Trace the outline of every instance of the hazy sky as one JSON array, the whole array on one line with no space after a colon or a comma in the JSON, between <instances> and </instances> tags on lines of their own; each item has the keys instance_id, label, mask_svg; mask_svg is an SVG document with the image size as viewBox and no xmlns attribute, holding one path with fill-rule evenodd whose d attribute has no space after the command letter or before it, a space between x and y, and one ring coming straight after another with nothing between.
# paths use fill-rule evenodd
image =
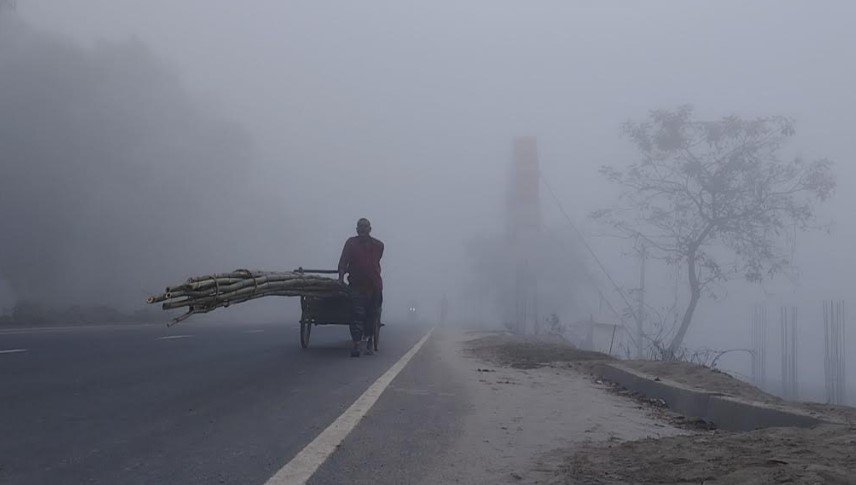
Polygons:
<instances>
[{"instance_id":1,"label":"hazy sky","mask_svg":"<svg viewBox=\"0 0 856 485\"><path fill-rule=\"evenodd\" d=\"M251 138L257 155L246 186L235 188L234 198L252 192L265 199L267 225L255 228L266 250L253 252L251 264L259 267L332 266L357 217L368 216L388 249L384 270L392 292L402 301L414 293L436 297L468 270L463 244L477 233L500 232L512 137L525 134L538 136L543 171L576 221L593 235L602 232L585 219L590 210L610 203L613 194L597 173L598 166L632 159L629 143L617 135L621 121L644 118L650 109L693 103L699 116L782 114L796 119L798 135L787 151L810 158L829 157L836 162L840 190L823 214L837 222L833 235L813 235L800 239L797 257L802 277L797 287L788 282L768 287L774 292L816 303L822 298L852 297L856 236L849 209L855 204L852 142L856 123L856 32L852 27L856 5L848 1L718 1L581 2L567 1L369 2L158 0L144 2L127 0L19 0L18 12L29 24L85 46L137 38L177 73L190 96L224 120L239 123ZM702 304L699 327L690 331L689 342L742 340L740 315L749 318L748 303L762 294L755 289L737 305ZM617 277L632 287L637 267L609 241L596 242ZM570 238L551 201L543 198L548 229Z\"/></svg>"}]
</instances>

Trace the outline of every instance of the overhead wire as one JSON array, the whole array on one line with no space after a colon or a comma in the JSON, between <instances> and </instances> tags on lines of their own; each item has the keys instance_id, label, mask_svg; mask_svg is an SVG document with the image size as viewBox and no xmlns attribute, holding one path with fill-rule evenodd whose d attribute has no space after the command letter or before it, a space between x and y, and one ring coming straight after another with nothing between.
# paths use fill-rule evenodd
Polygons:
<instances>
[{"instance_id":1,"label":"overhead wire","mask_svg":"<svg viewBox=\"0 0 856 485\"><path fill-rule=\"evenodd\" d=\"M604 293L597 281L587 268L583 267L583 272L586 278L594 288L601 300L608 306L610 310L618 316L620 316L620 314L614 307ZM551 241L552 241L571 259L573 259L575 255L571 253L567 246L554 235L545 231L545 233Z\"/></svg>"},{"instance_id":2,"label":"overhead wire","mask_svg":"<svg viewBox=\"0 0 856 485\"><path fill-rule=\"evenodd\" d=\"M539 170L539 177L547 189L557 207L565 219L567 223L577 235L583 245L594 260L614 289L620 296L626 305L628 310L634 318L638 318L631 303L618 284L614 280L601 260L588 242L585 236L574 223L549 183ZM608 306L614 312L621 322L622 326L626 329L631 340L635 343L633 334L628 328L621 313L617 312L609 300L610 299L604 299ZM593 284L602 298L603 294L595 281Z\"/></svg>"}]
</instances>

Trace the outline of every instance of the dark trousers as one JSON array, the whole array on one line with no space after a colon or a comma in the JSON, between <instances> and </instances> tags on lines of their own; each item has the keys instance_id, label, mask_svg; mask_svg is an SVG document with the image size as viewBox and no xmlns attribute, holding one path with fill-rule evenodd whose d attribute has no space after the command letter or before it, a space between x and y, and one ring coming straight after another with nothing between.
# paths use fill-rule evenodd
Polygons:
<instances>
[{"instance_id":1,"label":"dark trousers","mask_svg":"<svg viewBox=\"0 0 856 485\"><path fill-rule=\"evenodd\" d=\"M381 290L374 292L355 292L354 297L354 312L350 327L351 336L353 341L359 341L365 338L373 338L376 325L379 324L382 306L383 298Z\"/></svg>"}]
</instances>

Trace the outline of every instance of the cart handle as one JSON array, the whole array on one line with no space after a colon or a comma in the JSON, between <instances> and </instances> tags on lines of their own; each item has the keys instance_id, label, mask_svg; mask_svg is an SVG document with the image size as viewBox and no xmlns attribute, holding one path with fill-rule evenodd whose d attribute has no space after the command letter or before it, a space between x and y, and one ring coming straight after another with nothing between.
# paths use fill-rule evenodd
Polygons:
<instances>
[{"instance_id":1,"label":"cart handle","mask_svg":"<svg viewBox=\"0 0 856 485\"><path fill-rule=\"evenodd\" d=\"M311 269L305 269L300 267L294 271L297 273L303 274L305 273L328 274L338 274L338 270Z\"/></svg>"}]
</instances>

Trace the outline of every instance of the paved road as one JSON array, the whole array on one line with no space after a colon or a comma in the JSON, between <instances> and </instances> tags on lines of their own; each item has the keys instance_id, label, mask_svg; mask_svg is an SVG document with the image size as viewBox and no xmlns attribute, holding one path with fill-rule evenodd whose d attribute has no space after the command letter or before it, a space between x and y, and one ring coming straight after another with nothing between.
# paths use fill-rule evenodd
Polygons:
<instances>
[{"instance_id":1,"label":"paved road","mask_svg":"<svg viewBox=\"0 0 856 485\"><path fill-rule=\"evenodd\" d=\"M464 428L466 417L476 411L469 400L466 386L444 359L438 347L445 344L436 332L401 372L359 424L309 480L309 485L347 484L365 484L369 485L443 483L428 478L449 459L448 454L454 452L454 446ZM492 483L475 481L469 483Z\"/></svg>"},{"instance_id":2,"label":"paved road","mask_svg":"<svg viewBox=\"0 0 856 485\"><path fill-rule=\"evenodd\" d=\"M309 351L297 347L297 326L280 324L256 325L229 325L186 322L169 330L159 325L45 329L21 332L0 329L0 483L263 483L340 414L427 331L423 327L391 324L384 328L382 353L353 360L347 357L347 330L343 327L315 328Z\"/></svg>"}]
</instances>

